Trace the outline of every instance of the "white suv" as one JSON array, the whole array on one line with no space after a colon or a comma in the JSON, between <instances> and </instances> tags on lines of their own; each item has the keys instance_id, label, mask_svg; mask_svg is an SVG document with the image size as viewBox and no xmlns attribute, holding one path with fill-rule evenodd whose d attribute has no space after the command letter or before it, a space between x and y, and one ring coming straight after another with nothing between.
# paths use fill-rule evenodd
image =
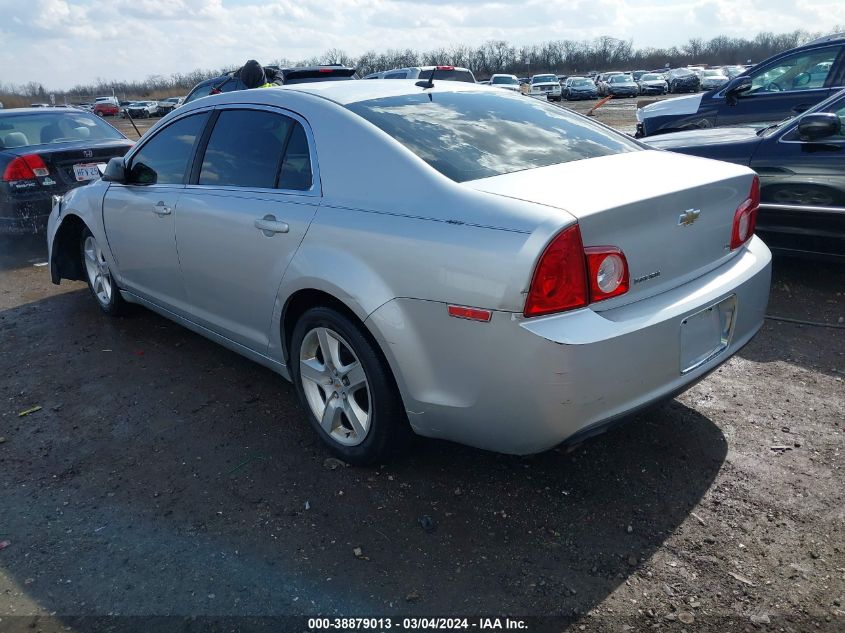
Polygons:
<instances>
[{"instance_id":1,"label":"white suv","mask_svg":"<svg viewBox=\"0 0 845 633\"><path fill-rule=\"evenodd\" d=\"M561 101L562 89L559 81L556 75L552 74L532 75L528 87L528 95L534 97L545 97L550 100Z\"/></svg>"},{"instance_id":2,"label":"white suv","mask_svg":"<svg viewBox=\"0 0 845 633\"><path fill-rule=\"evenodd\" d=\"M433 79L438 80L459 81L471 83L476 83L475 77L469 69L458 67L440 65L442 66L427 66L402 68L379 72L369 74L362 79L429 79L434 69Z\"/></svg>"}]
</instances>

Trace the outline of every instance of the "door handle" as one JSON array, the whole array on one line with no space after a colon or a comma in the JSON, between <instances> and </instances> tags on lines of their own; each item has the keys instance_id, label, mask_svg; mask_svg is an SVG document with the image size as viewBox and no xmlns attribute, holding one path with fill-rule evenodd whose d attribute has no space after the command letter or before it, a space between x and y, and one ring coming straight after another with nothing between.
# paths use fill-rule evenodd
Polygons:
<instances>
[{"instance_id":1,"label":"door handle","mask_svg":"<svg viewBox=\"0 0 845 633\"><path fill-rule=\"evenodd\" d=\"M169 215L172 211L172 207L165 205L164 201L160 201L155 205L153 207L153 212L160 216Z\"/></svg>"},{"instance_id":2,"label":"door handle","mask_svg":"<svg viewBox=\"0 0 845 633\"><path fill-rule=\"evenodd\" d=\"M283 221L279 221L272 215L268 214L263 217L254 221L254 226L261 231L268 237L276 233L289 233L289 224Z\"/></svg>"}]
</instances>

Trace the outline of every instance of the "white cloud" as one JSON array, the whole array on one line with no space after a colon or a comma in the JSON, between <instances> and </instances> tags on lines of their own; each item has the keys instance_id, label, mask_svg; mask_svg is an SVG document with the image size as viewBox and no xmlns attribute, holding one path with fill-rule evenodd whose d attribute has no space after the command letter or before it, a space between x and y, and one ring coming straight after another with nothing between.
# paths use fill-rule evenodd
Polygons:
<instances>
[{"instance_id":1,"label":"white cloud","mask_svg":"<svg viewBox=\"0 0 845 633\"><path fill-rule=\"evenodd\" d=\"M841 0L526 0L522 2L475 0L452 2L445 0L339 0L331 2L308 0L0 0L0 81L17 84L35 80L57 90L99 79L139 79L152 75L236 65L249 58L263 60L307 58L337 47L354 56L373 49L406 48L425 50L460 44L476 45L490 39L505 39L516 46L556 39L590 39L603 35L632 40L635 47L682 45L692 37L707 39L719 35L751 37L759 31L787 32L799 27L811 31L829 31Z\"/></svg>"}]
</instances>

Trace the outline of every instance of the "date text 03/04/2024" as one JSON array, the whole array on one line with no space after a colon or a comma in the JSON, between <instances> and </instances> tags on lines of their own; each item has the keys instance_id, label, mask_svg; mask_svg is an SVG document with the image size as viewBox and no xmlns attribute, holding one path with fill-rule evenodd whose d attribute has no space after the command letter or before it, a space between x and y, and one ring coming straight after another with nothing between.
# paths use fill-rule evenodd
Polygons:
<instances>
[{"instance_id":1,"label":"date text 03/04/2024","mask_svg":"<svg viewBox=\"0 0 845 633\"><path fill-rule=\"evenodd\" d=\"M493 617L467 618L408 617L395 621L391 618L376 617L372 618L356 617L358 618L308 618L308 626L309 630L368 630L372 631L407 630L527 630L528 626L524 620L518 619Z\"/></svg>"}]
</instances>

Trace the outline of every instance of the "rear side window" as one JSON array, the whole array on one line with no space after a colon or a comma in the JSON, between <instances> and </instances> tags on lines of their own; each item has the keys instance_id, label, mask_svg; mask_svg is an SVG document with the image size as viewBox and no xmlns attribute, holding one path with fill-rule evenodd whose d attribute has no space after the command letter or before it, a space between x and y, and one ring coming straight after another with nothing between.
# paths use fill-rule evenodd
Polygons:
<instances>
[{"instance_id":1,"label":"rear side window","mask_svg":"<svg viewBox=\"0 0 845 633\"><path fill-rule=\"evenodd\" d=\"M206 147L201 166L198 184L212 186L227 186L257 188L277 188L295 190L308 190L311 185L311 164L307 137L301 124L289 117L276 113L258 110L224 110L219 115Z\"/></svg>"},{"instance_id":2,"label":"rear side window","mask_svg":"<svg viewBox=\"0 0 845 633\"><path fill-rule=\"evenodd\" d=\"M182 184L185 180L186 172L189 166L195 144L204 127L208 114L201 113L183 118L167 126L142 146L140 150L131 160L128 182L141 185L160 184Z\"/></svg>"},{"instance_id":3,"label":"rear side window","mask_svg":"<svg viewBox=\"0 0 845 633\"><path fill-rule=\"evenodd\" d=\"M401 72L389 73L385 74L384 79L406 79L407 77L407 72L403 71Z\"/></svg>"},{"instance_id":4,"label":"rear side window","mask_svg":"<svg viewBox=\"0 0 845 633\"><path fill-rule=\"evenodd\" d=\"M560 163L638 150L640 146L636 142L564 109L502 90L487 92L437 92L412 94L352 103L346 107L391 136L444 175L458 182L477 179Z\"/></svg>"},{"instance_id":5,"label":"rear side window","mask_svg":"<svg viewBox=\"0 0 845 633\"><path fill-rule=\"evenodd\" d=\"M262 188L274 188L285 143L289 135L293 121L287 117L269 112L253 110L225 110L220 113L208 142L202 162L199 178L199 185L232 186Z\"/></svg>"}]
</instances>

